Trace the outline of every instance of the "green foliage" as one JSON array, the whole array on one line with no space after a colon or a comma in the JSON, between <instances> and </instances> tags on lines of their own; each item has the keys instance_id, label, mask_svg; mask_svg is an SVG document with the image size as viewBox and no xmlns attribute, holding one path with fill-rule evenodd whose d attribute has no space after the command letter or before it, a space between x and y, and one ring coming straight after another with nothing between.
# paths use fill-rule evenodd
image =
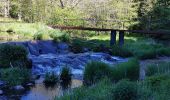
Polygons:
<instances>
[{"instance_id":1,"label":"green foliage","mask_svg":"<svg viewBox=\"0 0 170 100\"><path fill-rule=\"evenodd\" d=\"M162 82L168 80L170 77L170 76L166 74L161 74L163 75L157 75L149 77L145 80L146 83L148 87L149 87L153 90L155 90L159 91L160 86Z\"/></svg>"},{"instance_id":2,"label":"green foliage","mask_svg":"<svg viewBox=\"0 0 170 100\"><path fill-rule=\"evenodd\" d=\"M157 51L156 49L157 55L162 56L170 56L170 48L169 47L165 48L161 47L162 48L158 48Z\"/></svg>"},{"instance_id":3,"label":"green foliage","mask_svg":"<svg viewBox=\"0 0 170 100\"><path fill-rule=\"evenodd\" d=\"M30 81L31 77L31 73L30 70L22 68L21 69L19 68L9 68L7 69L1 69L0 72L1 76L0 74L0 79L6 82L8 82L6 83L10 86L21 85L25 83Z\"/></svg>"},{"instance_id":4,"label":"green foliage","mask_svg":"<svg viewBox=\"0 0 170 100\"><path fill-rule=\"evenodd\" d=\"M152 59L157 57L158 56L169 56L170 49L168 48L170 47L166 47L160 44L156 44L155 45L154 40L150 39L146 40L148 39L140 39L139 37L138 41L130 43L131 42L126 43L124 47L125 48L129 50L131 52L132 52L133 55L138 58L143 60L144 59Z\"/></svg>"},{"instance_id":5,"label":"green foliage","mask_svg":"<svg viewBox=\"0 0 170 100\"><path fill-rule=\"evenodd\" d=\"M100 62L91 62L86 65L84 73L84 80L83 80L85 85L90 85L94 84L100 80L106 77L107 78L111 79L113 81L118 81L123 79L138 80L139 78L139 69L140 69L138 60L134 58L130 59L128 62L122 63L117 65L112 68L108 65L104 63Z\"/></svg>"},{"instance_id":6,"label":"green foliage","mask_svg":"<svg viewBox=\"0 0 170 100\"><path fill-rule=\"evenodd\" d=\"M127 48L116 45L112 47L111 46L111 51L112 49L111 54L115 56L125 57L129 57L133 55L130 51L130 50L127 49Z\"/></svg>"},{"instance_id":7,"label":"green foliage","mask_svg":"<svg viewBox=\"0 0 170 100\"><path fill-rule=\"evenodd\" d=\"M64 42L69 43L71 40L69 35L64 34L61 36L53 36L53 41L58 42Z\"/></svg>"},{"instance_id":8,"label":"green foliage","mask_svg":"<svg viewBox=\"0 0 170 100\"><path fill-rule=\"evenodd\" d=\"M128 51L131 51L133 54L134 55L140 59L147 59L156 58L156 54L157 56L156 51L156 47L155 49L154 45L144 43L144 42L139 43L141 42L137 43L133 43L126 45L126 48L130 50Z\"/></svg>"},{"instance_id":9,"label":"green foliage","mask_svg":"<svg viewBox=\"0 0 170 100\"><path fill-rule=\"evenodd\" d=\"M170 82L170 79L169 79L162 81L160 84L160 85L159 89L155 96L155 100L169 100L170 98L170 84L169 86Z\"/></svg>"},{"instance_id":10,"label":"green foliage","mask_svg":"<svg viewBox=\"0 0 170 100\"><path fill-rule=\"evenodd\" d=\"M83 23L79 20L77 20L73 21L75 20L71 21L65 20L66 19L79 19L80 17L81 16L77 14L76 10L74 10L66 8L62 9L63 8L60 8L56 9L54 16L53 14L52 17L48 20L48 24L52 24L56 25L56 24L60 25L75 26L79 26Z\"/></svg>"},{"instance_id":11,"label":"green foliage","mask_svg":"<svg viewBox=\"0 0 170 100\"><path fill-rule=\"evenodd\" d=\"M83 86L75 89L71 92L62 96L59 98L56 97L55 100L68 100L72 99L77 100L150 100L151 95L149 89L143 89L143 86L139 85L135 82L131 82L127 80L123 80L117 83L118 84L113 84L110 80L106 79L102 79L99 83L97 83L90 87L87 87Z\"/></svg>"},{"instance_id":12,"label":"green foliage","mask_svg":"<svg viewBox=\"0 0 170 100\"><path fill-rule=\"evenodd\" d=\"M112 81L107 80L109 79L105 79L103 80L91 87L87 87L83 86L79 88L72 90L74 91L69 94L67 94L59 98L54 99L56 100L71 100L69 99L78 100L110 100L112 98L111 91L113 90L113 86L111 82Z\"/></svg>"},{"instance_id":13,"label":"green foliage","mask_svg":"<svg viewBox=\"0 0 170 100\"><path fill-rule=\"evenodd\" d=\"M112 70L110 66L104 63L100 62L96 62L92 61L93 62L88 63L85 68L83 82L85 85L90 85L94 84L104 78L111 78L112 76Z\"/></svg>"},{"instance_id":14,"label":"green foliage","mask_svg":"<svg viewBox=\"0 0 170 100\"><path fill-rule=\"evenodd\" d=\"M156 64L151 64L147 66L146 72L146 76L151 76L157 74L163 74L170 73L170 63L168 62L160 62Z\"/></svg>"},{"instance_id":15,"label":"green foliage","mask_svg":"<svg viewBox=\"0 0 170 100\"><path fill-rule=\"evenodd\" d=\"M0 47L0 66L2 67L6 67L15 66L16 63L20 62L22 65L22 63L26 63L27 61L27 52L25 48L21 46L17 46L8 44L1 44ZM16 65L16 66L20 67L22 67L20 66L25 67L21 65L21 66Z\"/></svg>"},{"instance_id":16,"label":"green foliage","mask_svg":"<svg viewBox=\"0 0 170 100\"><path fill-rule=\"evenodd\" d=\"M135 83L125 80L123 80L119 82L114 86L113 93L113 100L137 100L138 95L137 90L137 85Z\"/></svg>"},{"instance_id":17,"label":"green foliage","mask_svg":"<svg viewBox=\"0 0 170 100\"><path fill-rule=\"evenodd\" d=\"M139 72L140 68L139 61L137 59L133 58L129 59L129 60L130 61L122 63L115 66L114 65L113 76L115 81L118 81L122 79L123 79L138 80L139 78Z\"/></svg>"},{"instance_id":18,"label":"green foliage","mask_svg":"<svg viewBox=\"0 0 170 100\"><path fill-rule=\"evenodd\" d=\"M38 31L38 32L34 34L33 38L35 39L33 40L46 40L50 39L50 37L47 30L42 30Z\"/></svg>"},{"instance_id":19,"label":"green foliage","mask_svg":"<svg viewBox=\"0 0 170 100\"><path fill-rule=\"evenodd\" d=\"M18 8L17 4L13 4L12 3L11 8L9 12L11 17L13 18L17 18L18 16Z\"/></svg>"},{"instance_id":20,"label":"green foliage","mask_svg":"<svg viewBox=\"0 0 170 100\"><path fill-rule=\"evenodd\" d=\"M47 85L51 85L56 84L59 80L57 75L53 72L47 72L45 75L44 83Z\"/></svg>"},{"instance_id":21,"label":"green foliage","mask_svg":"<svg viewBox=\"0 0 170 100\"><path fill-rule=\"evenodd\" d=\"M64 69L63 67L60 75L61 85L65 87L67 87L71 85L71 75L72 77L71 71L68 67L64 67Z\"/></svg>"}]
</instances>

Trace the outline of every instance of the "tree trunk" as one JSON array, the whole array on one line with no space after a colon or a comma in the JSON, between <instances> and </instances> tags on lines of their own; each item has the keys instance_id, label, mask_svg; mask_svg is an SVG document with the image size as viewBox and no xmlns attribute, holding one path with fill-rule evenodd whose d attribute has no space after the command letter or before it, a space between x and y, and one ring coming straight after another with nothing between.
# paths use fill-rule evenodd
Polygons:
<instances>
[{"instance_id":1,"label":"tree trunk","mask_svg":"<svg viewBox=\"0 0 170 100\"><path fill-rule=\"evenodd\" d=\"M62 0L60 0L61 8L64 9L64 4Z\"/></svg>"},{"instance_id":2,"label":"tree trunk","mask_svg":"<svg viewBox=\"0 0 170 100\"><path fill-rule=\"evenodd\" d=\"M4 13L4 17L9 17L9 0L6 0L5 3Z\"/></svg>"},{"instance_id":3,"label":"tree trunk","mask_svg":"<svg viewBox=\"0 0 170 100\"><path fill-rule=\"evenodd\" d=\"M18 4L19 2L19 4L18 17L18 21L21 21L22 16L21 9L21 0L19 0Z\"/></svg>"}]
</instances>

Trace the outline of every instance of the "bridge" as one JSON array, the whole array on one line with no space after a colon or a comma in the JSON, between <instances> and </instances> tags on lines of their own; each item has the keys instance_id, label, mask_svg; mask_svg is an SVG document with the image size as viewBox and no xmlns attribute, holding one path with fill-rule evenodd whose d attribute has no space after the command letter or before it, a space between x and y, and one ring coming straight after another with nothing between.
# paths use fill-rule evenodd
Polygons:
<instances>
[{"instance_id":1,"label":"bridge","mask_svg":"<svg viewBox=\"0 0 170 100\"><path fill-rule=\"evenodd\" d=\"M160 35L170 35L170 31L163 31L157 30L159 31L144 30L126 30L122 29L121 31L121 29L117 29L97 28L86 27L78 26L71 26L55 25L48 25L51 27L55 29L68 30L81 30L96 31L106 31L104 32L108 31L111 32L110 35L110 45L115 45L116 43L116 36L118 32L119 36L119 44L121 47L124 43L124 37L125 33L128 33L126 32L130 33L141 34L145 34Z\"/></svg>"}]
</instances>

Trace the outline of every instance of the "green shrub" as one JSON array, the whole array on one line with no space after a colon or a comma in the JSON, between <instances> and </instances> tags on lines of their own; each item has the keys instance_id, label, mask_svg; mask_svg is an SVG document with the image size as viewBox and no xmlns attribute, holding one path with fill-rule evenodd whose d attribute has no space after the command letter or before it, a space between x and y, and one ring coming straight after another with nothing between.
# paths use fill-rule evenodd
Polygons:
<instances>
[{"instance_id":1,"label":"green shrub","mask_svg":"<svg viewBox=\"0 0 170 100\"><path fill-rule=\"evenodd\" d=\"M50 39L48 34L46 33L36 33L36 35L35 33L33 37L34 39L35 40L46 40Z\"/></svg>"},{"instance_id":2,"label":"green shrub","mask_svg":"<svg viewBox=\"0 0 170 100\"><path fill-rule=\"evenodd\" d=\"M153 92L146 84L145 85L143 81L138 81L137 84L138 92L137 90L138 94L138 99L136 100L149 100L153 99Z\"/></svg>"},{"instance_id":3,"label":"green shrub","mask_svg":"<svg viewBox=\"0 0 170 100\"><path fill-rule=\"evenodd\" d=\"M147 66L146 72L146 76L151 76L157 74L161 74L170 73L170 63L168 62L161 62L157 64L151 64Z\"/></svg>"},{"instance_id":4,"label":"green shrub","mask_svg":"<svg viewBox=\"0 0 170 100\"><path fill-rule=\"evenodd\" d=\"M132 58L130 59L128 60L130 61L122 63L115 66L113 72L113 76L115 81L117 81L123 79L138 80L139 78L139 74L140 66L138 60L136 58Z\"/></svg>"},{"instance_id":5,"label":"green shrub","mask_svg":"<svg viewBox=\"0 0 170 100\"><path fill-rule=\"evenodd\" d=\"M119 82L114 86L113 93L113 100L136 100L138 96L137 89L137 85L135 83L125 80L123 80Z\"/></svg>"},{"instance_id":6,"label":"green shrub","mask_svg":"<svg viewBox=\"0 0 170 100\"><path fill-rule=\"evenodd\" d=\"M155 49L149 49L145 50L140 50L140 52L136 53L136 56L140 59L151 59L156 58L157 55Z\"/></svg>"},{"instance_id":7,"label":"green shrub","mask_svg":"<svg viewBox=\"0 0 170 100\"><path fill-rule=\"evenodd\" d=\"M6 82L8 82L6 83L10 86L21 85L25 83L30 81L31 77L31 73L30 70L22 68L23 69L17 68L9 68L7 69L1 69L0 72L0 79Z\"/></svg>"},{"instance_id":8,"label":"green shrub","mask_svg":"<svg viewBox=\"0 0 170 100\"><path fill-rule=\"evenodd\" d=\"M104 78L111 78L112 76L112 70L110 66L104 63L100 62L96 62L92 61L93 62L88 63L85 68L83 82L85 85L90 85L94 84Z\"/></svg>"},{"instance_id":9,"label":"green shrub","mask_svg":"<svg viewBox=\"0 0 170 100\"><path fill-rule=\"evenodd\" d=\"M162 48L159 48L155 51L157 51L157 55L160 56L170 56L170 48L166 48L160 47Z\"/></svg>"},{"instance_id":10,"label":"green shrub","mask_svg":"<svg viewBox=\"0 0 170 100\"><path fill-rule=\"evenodd\" d=\"M62 86L65 87L67 87L71 85L71 77L72 75L70 69L68 67L64 67L61 72L60 78Z\"/></svg>"},{"instance_id":11,"label":"green shrub","mask_svg":"<svg viewBox=\"0 0 170 100\"><path fill-rule=\"evenodd\" d=\"M69 43L70 41L70 36L66 34L64 34L60 36L55 35L57 36L53 36L53 41L58 42L65 42Z\"/></svg>"},{"instance_id":12,"label":"green shrub","mask_svg":"<svg viewBox=\"0 0 170 100\"><path fill-rule=\"evenodd\" d=\"M16 62L18 64L17 66L19 67L18 65L21 64L20 67L22 66L24 67L23 65L25 62L26 64L28 60L27 59L27 52L25 48L21 46L17 46L6 44L1 44L0 47L0 66L2 67L6 67L15 66Z\"/></svg>"},{"instance_id":13,"label":"green shrub","mask_svg":"<svg viewBox=\"0 0 170 100\"><path fill-rule=\"evenodd\" d=\"M153 90L159 90L160 86L162 82L168 80L170 77L170 76L166 74L161 74L163 75L157 75L149 77L145 79L145 84L151 88Z\"/></svg>"},{"instance_id":14,"label":"green shrub","mask_svg":"<svg viewBox=\"0 0 170 100\"><path fill-rule=\"evenodd\" d=\"M115 45L116 46L111 47L111 51L112 49L111 53L112 55L116 56L125 57L129 57L134 55L129 51L129 50L124 47L119 46Z\"/></svg>"},{"instance_id":15,"label":"green shrub","mask_svg":"<svg viewBox=\"0 0 170 100\"><path fill-rule=\"evenodd\" d=\"M163 81L160 83L159 91L156 93L155 97L155 100L170 100L170 79L168 79Z\"/></svg>"},{"instance_id":16,"label":"green shrub","mask_svg":"<svg viewBox=\"0 0 170 100\"><path fill-rule=\"evenodd\" d=\"M47 85L51 85L56 84L59 80L58 76L53 72L47 72L45 75L44 83Z\"/></svg>"},{"instance_id":17,"label":"green shrub","mask_svg":"<svg viewBox=\"0 0 170 100\"><path fill-rule=\"evenodd\" d=\"M170 82L170 75L168 74L163 74L161 75L157 75L149 77L144 80L144 85L142 86L146 86L148 90L150 89L152 93L152 99L157 100L169 100L170 98L170 84L169 86Z\"/></svg>"}]
</instances>

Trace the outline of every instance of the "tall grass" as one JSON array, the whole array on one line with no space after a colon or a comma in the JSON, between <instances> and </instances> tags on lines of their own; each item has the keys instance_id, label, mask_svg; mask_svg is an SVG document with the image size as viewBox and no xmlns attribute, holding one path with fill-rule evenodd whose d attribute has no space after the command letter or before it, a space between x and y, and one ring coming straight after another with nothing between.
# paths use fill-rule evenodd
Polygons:
<instances>
[{"instance_id":1,"label":"tall grass","mask_svg":"<svg viewBox=\"0 0 170 100\"><path fill-rule=\"evenodd\" d=\"M112 98L112 94L111 93L113 88L113 84L107 79L105 79L103 80L91 87L85 87L85 86L78 88L74 90L69 94L65 94L65 95L59 98L55 97L57 98L54 100L108 100Z\"/></svg>"},{"instance_id":2,"label":"tall grass","mask_svg":"<svg viewBox=\"0 0 170 100\"><path fill-rule=\"evenodd\" d=\"M113 77L112 76L112 72L113 72L111 67L108 65L104 63L100 62L96 62L92 61L93 62L88 63L85 68L83 82L85 85L91 85L96 83L100 80L106 77L109 78Z\"/></svg>"},{"instance_id":3,"label":"tall grass","mask_svg":"<svg viewBox=\"0 0 170 100\"><path fill-rule=\"evenodd\" d=\"M71 85L71 81L72 77L70 76L72 76L71 71L69 68L70 67L63 67L60 75L61 85L64 87L62 88L66 88L70 86Z\"/></svg>"},{"instance_id":4,"label":"tall grass","mask_svg":"<svg viewBox=\"0 0 170 100\"><path fill-rule=\"evenodd\" d=\"M151 76L157 74L161 74L170 73L170 62L162 62L155 64L151 64L147 66L146 72L146 76Z\"/></svg>"},{"instance_id":5,"label":"tall grass","mask_svg":"<svg viewBox=\"0 0 170 100\"><path fill-rule=\"evenodd\" d=\"M25 84L23 83L29 82L31 78L31 74L30 70L22 68L23 69L17 68L9 68L7 69L1 69L0 72L1 74L0 79L3 81L7 82L7 85L11 86L20 85Z\"/></svg>"},{"instance_id":6,"label":"tall grass","mask_svg":"<svg viewBox=\"0 0 170 100\"><path fill-rule=\"evenodd\" d=\"M139 78L139 69L140 71L139 61L135 58L131 58L128 62L122 63L115 66L113 72L114 80L117 81L121 80L122 79L138 80Z\"/></svg>"},{"instance_id":7,"label":"tall grass","mask_svg":"<svg viewBox=\"0 0 170 100\"><path fill-rule=\"evenodd\" d=\"M47 85L53 85L55 84L59 81L59 77L53 72L47 72L45 75L44 83Z\"/></svg>"}]
</instances>

